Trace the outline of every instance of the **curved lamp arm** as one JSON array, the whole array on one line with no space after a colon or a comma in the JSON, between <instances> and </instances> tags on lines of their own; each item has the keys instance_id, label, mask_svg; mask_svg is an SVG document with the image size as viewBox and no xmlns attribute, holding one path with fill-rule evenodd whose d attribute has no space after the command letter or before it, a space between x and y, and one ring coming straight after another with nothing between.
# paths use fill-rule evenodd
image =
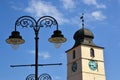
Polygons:
<instances>
[{"instance_id":1,"label":"curved lamp arm","mask_svg":"<svg viewBox=\"0 0 120 80\"><path fill-rule=\"evenodd\" d=\"M54 18L50 16L44 16L40 18L36 21L33 17L29 16L23 16L19 18L18 18L15 23L15 31L17 31L17 26L20 26L24 28L24 27L28 28L29 27L33 28L35 31L39 31L40 27L52 27L52 25L55 25L56 26L56 30L58 30L58 24L55 18Z\"/></svg>"},{"instance_id":2,"label":"curved lamp arm","mask_svg":"<svg viewBox=\"0 0 120 80\"><path fill-rule=\"evenodd\" d=\"M47 27L52 27L50 26L54 25L56 26L56 30L58 30L58 24L55 18L50 16L44 16L40 18L39 18L37 22L37 26L41 26L42 27L46 26Z\"/></svg>"},{"instance_id":3,"label":"curved lamp arm","mask_svg":"<svg viewBox=\"0 0 120 80\"><path fill-rule=\"evenodd\" d=\"M17 31L17 26L20 26L24 28L24 27L29 28L27 27L35 28L37 23L35 19L33 17L29 16L23 16L19 18L18 18L15 23L15 31Z\"/></svg>"}]
</instances>

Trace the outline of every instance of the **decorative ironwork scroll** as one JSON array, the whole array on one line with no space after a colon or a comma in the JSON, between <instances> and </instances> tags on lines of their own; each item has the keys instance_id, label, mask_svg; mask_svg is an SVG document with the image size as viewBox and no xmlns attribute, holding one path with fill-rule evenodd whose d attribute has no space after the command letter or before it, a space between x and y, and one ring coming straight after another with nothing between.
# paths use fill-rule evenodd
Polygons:
<instances>
[{"instance_id":1,"label":"decorative ironwork scroll","mask_svg":"<svg viewBox=\"0 0 120 80\"><path fill-rule=\"evenodd\" d=\"M31 74L27 76L26 79L27 80L35 80L35 74Z\"/></svg>"},{"instance_id":2,"label":"decorative ironwork scroll","mask_svg":"<svg viewBox=\"0 0 120 80\"><path fill-rule=\"evenodd\" d=\"M53 25L57 27L57 31L58 29L58 24L55 18L54 18L50 16L44 16L40 18L36 21L35 19L30 16L23 16L19 18L18 18L15 24L15 30L16 32L16 27L19 26L24 27L22 28L26 27L26 28L30 27L34 29L35 31L39 31L40 27L49 27L53 26Z\"/></svg>"},{"instance_id":3,"label":"decorative ironwork scroll","mask_svg":"<svg viewBox=\"0 0 120 80\"><path fill-rule=\"evenodd\" d=\"M45 73L44 73L39 76L39 80L52 80L51 76L49 74Z\"/></svg>"},{"instance_id":4,"label":"decorative ironwork scroll","mask_svg":"<svg viewBox=\"0 0 120 80\"><path fill-rule=\"evenodd\" d=\"M51 76L49 74L45 73L44 73L40 75L38 79L39 80L52 80ZM35 80L35 74L31 74L27 76L26 79L27 80Z\"/></svg>"}]
</instances>

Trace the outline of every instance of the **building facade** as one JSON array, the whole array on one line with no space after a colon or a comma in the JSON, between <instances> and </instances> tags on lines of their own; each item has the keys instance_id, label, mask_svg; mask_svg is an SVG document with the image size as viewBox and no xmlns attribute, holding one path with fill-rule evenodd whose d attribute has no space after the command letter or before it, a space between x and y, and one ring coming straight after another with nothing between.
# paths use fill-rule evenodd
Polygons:
<instances>
[{"instance_id":1,"label":"building facade","mask_svg":"<svg viewBox=\"0 0 120 80\"><path fill-rule=\"evenodd\" d=\"M67 55L67 80L106 80L104 65L104 48L97 45L93 42L94 36L92 32L88 29L84 28L84 21L82 24L83 27L80 30L76 31L73 37L75 41L75 42L74 46L70 49L66 51Z\"/></svg>"}]
</instances>

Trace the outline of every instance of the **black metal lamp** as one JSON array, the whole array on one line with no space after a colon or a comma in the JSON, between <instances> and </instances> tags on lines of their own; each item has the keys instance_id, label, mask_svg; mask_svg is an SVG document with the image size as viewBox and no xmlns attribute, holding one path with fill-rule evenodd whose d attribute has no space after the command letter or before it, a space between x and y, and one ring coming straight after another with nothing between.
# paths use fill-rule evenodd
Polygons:
<instances>
[{"instance_id":1,"label":"black metal lamp","mask_svg":"<svg viewBox=\"0 0 120 80\"><path fill-rule=\"evenodd\" d=\"M6 41L7 43L12 45L12 47L16 49L19 45L19 44L23 44L25 42L20 35L20 34L17 30L18 25L19 27L28 28L28 27L33 28L33 29L35 33L35 64L31 65L34 66L35 66L35 80L38 80L38 65L39 67L38 60L38 46L39 32L40 28L45 27L49 27L56 26L56 30L55 30L53 35L48 40L56 45L56 47L60 47L61 43L64 43L66 40L62 34L62 33L58 28L58 24L55 18L54 18L50 16L45 16L41 17L36 21L33 17L29 16L21 16L20 19L19 17L15 23L15 30L11 33L11 37L10 35L9 37ZM43 66L48 65L61 65L59 64L46 64ZM30 65L17 65L20 66L32 66ZM39 64L42 66L44 65Z\"/></svg>"},{"instance_id":2,"label":"black metal lamp","mask_svg":"<svg viewBox=\"0 0 120 80\"><path fill-rule=\"evenodd\" d=\"M55 30L53 36L52 34L51 38L47 39L50 40L48 41L54 44L56 48L59 48L60 47L62 43L66 42L66 37L65 39L60 30Z\"/></svg>"},{"instance_id":3,"label":"black metal lamp","mask_svg":"<svg viewBox=\"0 0 120 80\"><path fill-rule=\"evenodd\" d=\"M14 31L10 34L12 35L8 37L10 38L6 39L6 41L9 45L10 43L13 49L17 49L19 46L19 44L23 44L25 42L23 38L22 40L22 36L20 36L20 32L16 31Z\"/></svg>"}]
</instances>

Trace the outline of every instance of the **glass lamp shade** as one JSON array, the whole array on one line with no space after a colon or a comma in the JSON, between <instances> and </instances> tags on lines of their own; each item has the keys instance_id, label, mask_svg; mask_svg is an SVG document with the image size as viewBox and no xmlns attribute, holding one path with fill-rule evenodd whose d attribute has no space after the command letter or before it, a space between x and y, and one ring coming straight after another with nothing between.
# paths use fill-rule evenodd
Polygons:
<instances>
[{"instance_id":1,"label":"glass lamp shade","mask_svg":"<svg viewBox=\"0 0 120 80\"><path fill-rule=\"evenodd\" d=\"M60 48L62 44L63 43L54 43L52 44L56 47L54 48Z\"/></svg>"},{"instance_id":2,"label":"glass lamp shade","mask_svg":"<svg viewBox=\"0 0 120 80\"><path fill-rule=\"evenodd\" d=\"M11 44L12 49L17 50L19 48L19 44Z\"/></svg>"},{"instance_id":3,"label":"glass lamp shade","mask_svg":"<svg viewBox=\"0 0 120 80\"><path fill-rule=\"evenodd\" d=\"M61 42L62 43L66 42L66 37L65 39L63 35L62 35L60 30L55 30L53 36L52 34L51 38L48 39L49 42L54 43L55 47L57 47L57 48L61 46Z\"/></svg>"},{"instance_id":4,"label":"glass lamp shade","mask_svg":"<svg viewBox=\"0 0 120 80\"><path fill-rule=\"evenodd\" d=\"M25 42L20 35L20 33L18 31L14 31L10 34L12 35L8 37L10 38L6 39L6 41L7 43L13 45L11 46L15 45L16 47L19 46L19 44L23 44ZM16 45L17 45L18 46L16 46Z\"/></svg>"}]
</instances>

